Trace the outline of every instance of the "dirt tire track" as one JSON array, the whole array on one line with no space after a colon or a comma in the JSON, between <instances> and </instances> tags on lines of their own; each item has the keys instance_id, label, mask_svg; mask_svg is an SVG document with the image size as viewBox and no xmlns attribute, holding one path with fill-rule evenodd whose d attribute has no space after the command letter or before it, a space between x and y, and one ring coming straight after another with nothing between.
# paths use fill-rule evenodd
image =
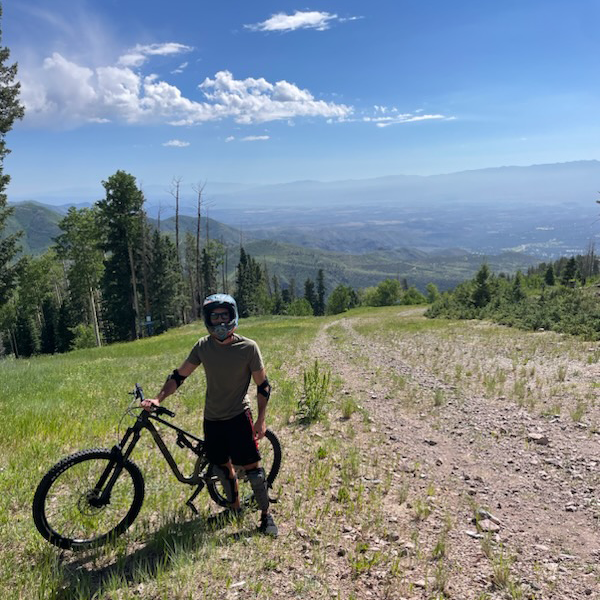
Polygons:
<instances>
[{"instance_id":1,"label":"dirt tire track","mask_svg":"<svg viewBox=\"0 0 600 600\"><path fill-rule=\"evenodd\" d=\"M503 596L492 584L493 564L482 552L482 541L469 535L477 530L472 521L475 507L484 507L500 521L500 531L494 535L496 547L516 557L511 570L523 593L522 597L562 599L600 597L600 585L595 565L600 554L598 507L594 500L598 483L598 440L576 425L557 419L543 419L510 401L463 395L452 386L445 383L415 357L408 363L398 350L398 340L389 339L371 340L355 331L356 319L342 318L325 325L318 335L312 348L313 356L328 364L343 383L343 393L357 397L368 411L376 430L384 434L385 441L380 447L382 457L410 479L411 493L406 505L389 504L385 507L391 523L405 524L405 533L410 530L413 504L433 486L435 490L435 518L430 517L418 524L423 545L431 548L439 537L440 523L446 514L452 516L453 526L448 535L450 578L449 589L453 597L476 598L475 590ZM406 389L398 394L391 382L392 374L405 378L409 389L432 395L438 390L444 395L444 406L408 405ZM543 431L550 440L547 446L526 441L531 431ZM353 342L340 345L330 331L340 325ZM416 564L407 578L417 579L428 576ZM413 316L416 311L404 311L399 317ZM369 439L362 439L363 447L368 447ZM589 504L576 502L583 497Z\"/></svg>"}]
</instances>

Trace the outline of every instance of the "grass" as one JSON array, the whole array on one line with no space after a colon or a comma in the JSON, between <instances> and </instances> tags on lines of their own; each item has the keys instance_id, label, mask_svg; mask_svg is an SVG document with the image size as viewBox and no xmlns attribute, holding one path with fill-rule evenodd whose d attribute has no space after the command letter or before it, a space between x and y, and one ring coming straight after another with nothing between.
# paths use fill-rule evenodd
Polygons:
<instances>
[{"instance_id":1,"label":"grass","mask_svg":"<svg viewBox=\"0 0 600 600\"><path fill-rule=\"evenodd\" d=\"M402 443L402 427L385 430L367 413L370 401L391 404L399 421L409 410L418 419L443 419L448 405L470 395L484 401L504 395L506 404L520 401L553 415L561 409L575 420L594 419L595 403L587 395L596 391L590 382L584 390L572 388L577 370L585 374L589 356L587 346L555 335L543 337L479 323L426 320L402 307L352 310L340 317L243 319L239 332L259 341L274 390L269 406L268 425L277 432L283 445L284 463L273 494L281 499L274 509L282 534L277 541L255 536L256 515L247 513L239 523L218 529L207 527L206 518L217 510L204 491L195 501L201 516L195 519L183 504L192 491L178 484L150 440L143 438L132 456L145 475L146 497L140 517L128 533L108 547L80 555L59 551L44 542L34 529L30 517L31 497L42 474L63 455L90 446L112 446L118 438L119 421L129 401L126 393L138 381L150 397L156 393L170 370L181 362L203 330L193 324L147 340L25 361L0 361L4 395L0 399L5 417L0 424L0 594L6 599L36 598L54 600L149 598L283 598L364 597L366 581L375 597L413 596L416 574L427 577L427 597L446 598L454 577L463 577L455 562L464 549L446 521L446 503L454 496L432 479L424 461L408 474L397 469L404 457L392 453L386 443L391 432ZM166 405L177 412L176 422L190 431L200 431L205 380L200 368ZM308 352L321 326L329 325L331 346L352 355L351 367L366 376L360 387L346 386L332 365ZM501 554L489 539L488 560L496 585L510 597L519 598L519 588L508 552ZM372 343L382 343L399 357L394 370L369 362L369 346L354 345L352 330L340 324L343 317ZM303 422L296 418L300 399L315 398L322 418ZM545 371L539 355L556 357L556 365L565 364L566 357L579 363L560 379L558 366ZM432 385L422 388L413 376L419 368L432 375ZM191 465L192 459L171 440L169 446L182 463ZM403 552L406 541L413 540L414 551Z\"/></svg>"},{"instance_id":2,"label":"grass","mask_svg":"<svg viewBox=\"0 0 600 600\"><path fill-rule=\"evenodd\" d=\"M142 438L132 457L143 471L146 483L146 496L140 517L129 533L112 546L84 556L84 567L75 566L81 561L76 555L60 554L37 534L29 517L33 492L42 475L60 458L79 449L96 446L111 447L131 421L130 417L121 418L130 400L126 394L137 381L144 386L147 397L155 394L174 365L180 364L203 331L195 323L153 338L98 349L76 351L65 355L0 361L0 376L3 382L2 408L5 416L0 423L0 534L3 540L0 565L0 592L3 598L37 597L42 598L109 598L119 589L122 594L140 582L167 598L176 586L174 578L209 559L215 549L232 544L225 534L203 529L182 506L191 490L177 483L149 437ZM258 340L276 393L269 409L268 423L274 430L281 430L296 407L299 385L292 372L304 363L306 351L319 326L317 319L250 319L243 321L239 333ZM188 430L200 432L204 376L200 368L166 405L177 412L176 422ZM193 458L177 447L172 438L169 448L183 465L191 466ZM197 503L203 517L213 511L206 494L202 493ZM224 567L208 567L208 561L204 570L219 577L228 570ZM247 518L243 524L246 529L254 527L253 518ZM267 540L257 540L252 545L261 547ZM298 351L290 354L290 346Z\"/></svg>"}]
</instances>

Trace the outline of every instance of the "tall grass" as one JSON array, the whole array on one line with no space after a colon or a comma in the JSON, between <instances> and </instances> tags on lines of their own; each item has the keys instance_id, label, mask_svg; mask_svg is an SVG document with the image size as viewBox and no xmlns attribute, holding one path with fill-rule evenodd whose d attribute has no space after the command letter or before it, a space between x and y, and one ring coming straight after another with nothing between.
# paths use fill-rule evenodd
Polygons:
<instances>
[{"instance_id":1,"label":"tall grass","mask_svg":"<svg viewBox=\"0 0 600 600\"><path fill-rule=\"evenodd\" d=\"M153 579L168 570L186 570L186 564L180 564L182 543L192 559L200 559L215 546L227 541L217 533L205 531L183 506L192 490L176 481L149 436L143 436L132 457L143 471L146 484L146 496L141 514L129 533L114 546L85 555L85 568L76 567L80 559L66 557L44 541L34 528L31 517L31 502L35 488L44 473L63 456L87 447L112 447L134 419L124 414L132 398L127 394L137 382L143 385L147 398L157 393L169 372L186 358L196 340L205 333L199 324L191 324L152 338L100 348L80 350L61 355L36 357L28 360L0 360L0 377L2 381L0 435L0 595L4 598L96 598L112 597L110 590L127 589L134 579ZM267 425L276 431L295 407L297 396L293 375L305 361L307 349L319 326L317 319L242 319L239 333L259 342L274 391L267 418ZM193 432L201 433L205 379L200 367L166 404L177 413L175 423ZM188 473L194 457L177 447L172 437L168 446ZM209 502L207 494L200 494L197 505L204 517L217 508ZM117 557L124 554L127 558L122 566Z\"/></svg>"}]
</instances>

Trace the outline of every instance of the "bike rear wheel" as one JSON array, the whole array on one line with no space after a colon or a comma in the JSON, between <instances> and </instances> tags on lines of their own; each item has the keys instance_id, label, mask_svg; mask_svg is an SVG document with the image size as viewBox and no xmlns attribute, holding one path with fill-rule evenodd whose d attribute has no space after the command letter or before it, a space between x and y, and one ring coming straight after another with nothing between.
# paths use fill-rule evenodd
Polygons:
<instances>
[{"instance_id":1,"label":"bike rear wheel","mask_svg":"<svg viewBox=\"0 0 600 600\"><path fill-rule=\"evenodd\" d=\"M111 539L123 533L133 522L139 513L144 497L144 480L139 468L131 461L125 460L106 449L92 449L82 451L62 459L43 477L35 493L33 504L33 516L36 527L43 537L55 546L65 549L80 550L101 546ZM118 475L105 501L102 500L102 492L118 470Z\"/></svg>"},{"instance_id":2,"label":"bike rear wheel","mask_svg":"<svg viewBox=\"0 0 600 600\"><path fill-rule=\"evenodd\" d=\"M264 469L268 488L271 488L279 472L281 464L282 456L281 446L277 437L271 430L267 430L266 434L258 443L261 456L261 465ZM225 507L229 506L226 493L214 470L214 465L210 464L207 473L207 487L210 497L219 505ZM252 503L254 496L250 483L246 477L244 469L240 467L236 467L238 482L238 489L241 506L246 506Z\"/></svg>"}]
</instances>

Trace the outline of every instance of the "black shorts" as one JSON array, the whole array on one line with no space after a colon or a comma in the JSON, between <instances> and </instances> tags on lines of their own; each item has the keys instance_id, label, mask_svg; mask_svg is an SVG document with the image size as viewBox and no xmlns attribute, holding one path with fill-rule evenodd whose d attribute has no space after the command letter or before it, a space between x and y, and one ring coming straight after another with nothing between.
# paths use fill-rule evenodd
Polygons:
<instances>
[{"instance_id":1,"label":"black shorts","mask_svg":"<svg viewBox=\"0 0 600 600\"><path fill-rule=\"evenodd\" d=\"M231 459L233 464L242 466L252 464L260 460L260 454L254 432L252 416L249 409L231 419L220 421L214 421L204 420L205 447L209 461L214 464L223 465Z\"/></svg>"}]
</instances>

